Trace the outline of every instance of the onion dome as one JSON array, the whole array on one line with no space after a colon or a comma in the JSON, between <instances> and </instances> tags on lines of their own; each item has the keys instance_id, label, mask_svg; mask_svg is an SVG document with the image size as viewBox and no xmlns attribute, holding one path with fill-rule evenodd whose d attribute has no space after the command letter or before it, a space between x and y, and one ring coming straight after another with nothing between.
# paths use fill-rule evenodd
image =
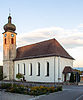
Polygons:
<instances>
[{"instance_id":1,"label":"onion dome","mask_svg":"<svg viewBox=\"0 0 83 100\"><path fill-rule=\"evenodd\" d=\"M5 26L4 24L4 28L5 32L10 31L14 32L16 30L16 26L15 25L11 23L11 19L12 19L10 15L8 18L8 22Z\"/></svg>"}]
</instances>

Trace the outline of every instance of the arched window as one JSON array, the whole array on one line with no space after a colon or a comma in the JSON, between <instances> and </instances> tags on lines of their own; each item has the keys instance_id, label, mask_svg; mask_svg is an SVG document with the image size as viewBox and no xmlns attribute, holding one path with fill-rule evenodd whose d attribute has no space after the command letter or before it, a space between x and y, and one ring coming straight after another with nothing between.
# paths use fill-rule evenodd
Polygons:
<instances>
[{"instance_id":1,"label":"arched window","mask_svg":"<svg viewBox=\"0 0 83 100\"><path fill-rule=\"evenodd\" d=\"M24 64L24 76L25 74L25 62Z\"/></svg>"},{"instance_id":2,"label":"arched window","mask_svg":"<svg viewBox=\"0 0 83 100\"><path fill-rule=\"evenodd\" d=\"M29 75L32 76L32 63L30 63L29 66Z\"/></svg>"},{"instance_id":3,"label":"arched window","mask_svg":"<svg viewBox=\"0 0 83 100\"><path fill-rule=\"evenodd\" d=\"M20 70L19 69L19 63L18 66L18 74Z\"/></svg>"},{"instance_id":4,"label":"arched window","mask_svg":"<svg viewBox=\"0 0 83 100\"><path fill-rule=\"evenodd\" d=\"M11 38L11 44L14 44L14 40L15 39Z\"/></svg>"},{"instance_id":5,"label":"arched window","mask_svg":"<svg viewBox=\"0 0 83 100\"><path fill-rule=\"evenodd\" d=\"M47 76L49 76L49 62L47 62Z\"/></svg>"},{"instance_id":6,"label":"arched window","mask_svg":"<svg viewBox=\"0 0 83 100\"><path fill-rule=\"evenodd\" d=\"M4 41L5 43L6 45L6 37Z\"/></svg>"},{"instance_id":7,"label":"arched window","mask_svg":"<svg viewBox=\"0 0 83 100\"><path fill-rule=\"evenodd\" d=\"M38 61L37 70L37 76L40 76L40 63Z\"/></svg>"}]
</instances>

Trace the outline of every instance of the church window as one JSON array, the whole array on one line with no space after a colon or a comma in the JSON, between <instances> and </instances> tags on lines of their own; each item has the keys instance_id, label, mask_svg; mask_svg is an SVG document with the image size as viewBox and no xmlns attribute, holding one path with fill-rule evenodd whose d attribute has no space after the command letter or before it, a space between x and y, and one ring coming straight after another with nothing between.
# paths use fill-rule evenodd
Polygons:
<instances>
[{"instance_id":1,"label":"church window","mask_svg":"<svg viewBox=\"0 0 83 100\"><path fill-rule=\"evenodd\" d=\"M29 75L32 76L32 63L30 63L29 66Z\"/></svg>"},{"instance_id":2,"label":"church window","mask_svg":"<svg viewBox=\"0 0 83 100\"><path fill-rule=\"evenodd\" d=\"M49 76L49 62L47 62L47 76Z\"/></svg>"},{"instance_id":3,"label":"church window","mask_svg":"<svg viewBox=\"0 0 83 100\"><path fill-rule=\"evenodd\" d=\"M40 76L40 63L38 61L37 70L37 76Z\"/></svg>"},{"instance_id":4,"label":"church window","mask_svg":"<svg viewBox=\"0 0 83 100\"><path fill-rule=\"evenodd\" d=\"M24 65L24 76L25 74L25 63Z\"/></svg>"},{"instance_id":5,"label":"church window","mask_svg":"<svg viewBox=\"0 0 83 100\"><path fill-rule=\"evenodd\" d=\"M6 43L6 37L5 39L5 45Z\"/></svg>"},{"instance_id":6,"label":"church window","mask_svg":"<svg viewBox=\"0 0 83 100\"><path fill-rule=\"evenodd\" d=\"M49 76L49 62L46 62L45 71L45 76Z\"/></svg>"},{"instance_id":7,"label":"church window","mask_svg":"<svg viewBox=\"0 0 83 100\"><path fill-rule=\"evenodd\" d=\"M18 74L19 72L19 63L18 65Z\"/></svg>"},{"instance_id":8,"label":"church window","mask_svg":"<svg viewBox=\"0 0 83 100\"><path fill-rule=\"evenodd\" d=\"M14 40L15 39L11 38L11 44L14 44Z\"/></svg>"}]
</instances>

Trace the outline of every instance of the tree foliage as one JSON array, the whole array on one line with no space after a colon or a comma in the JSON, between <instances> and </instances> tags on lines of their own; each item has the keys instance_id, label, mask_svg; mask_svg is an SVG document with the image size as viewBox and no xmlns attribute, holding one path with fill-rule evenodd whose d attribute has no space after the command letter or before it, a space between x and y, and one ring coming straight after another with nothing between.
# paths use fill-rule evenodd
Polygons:
<instances>
[{"instance_id":1,"label":"tree foliage","mask_svg":"<svg viewBox=\"0 0 83 100\"><path fill-rule=\"evenodd\" d=\"M23 78L23 74L19 73L17 75L16 73L16 78L19 79Z\"/></svg>"}]
</instances>

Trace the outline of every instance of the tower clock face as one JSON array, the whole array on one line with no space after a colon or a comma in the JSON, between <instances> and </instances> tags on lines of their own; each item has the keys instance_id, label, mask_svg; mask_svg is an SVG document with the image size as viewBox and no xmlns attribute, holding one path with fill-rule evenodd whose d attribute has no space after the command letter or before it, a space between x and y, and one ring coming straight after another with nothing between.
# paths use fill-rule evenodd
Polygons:
<instances>
[{"instance_id":1,"label":"tower clock face","mask_svg":"<svg viewBox=\"0 0 83 100\"><path fill-rule=\"evenodd\" d=\"M7 35L8 34L5 34L5 38Z\"/></svg>"},{"instance_id":2,"label":"tower clock face","mask_svg":"<svg viewBox=\"0 0 83 100\"><path fill-rule=\"evenodd\" d=\"M14 34L11 34L12 37L14 37Z\"/></svg>"}]
</instances>

